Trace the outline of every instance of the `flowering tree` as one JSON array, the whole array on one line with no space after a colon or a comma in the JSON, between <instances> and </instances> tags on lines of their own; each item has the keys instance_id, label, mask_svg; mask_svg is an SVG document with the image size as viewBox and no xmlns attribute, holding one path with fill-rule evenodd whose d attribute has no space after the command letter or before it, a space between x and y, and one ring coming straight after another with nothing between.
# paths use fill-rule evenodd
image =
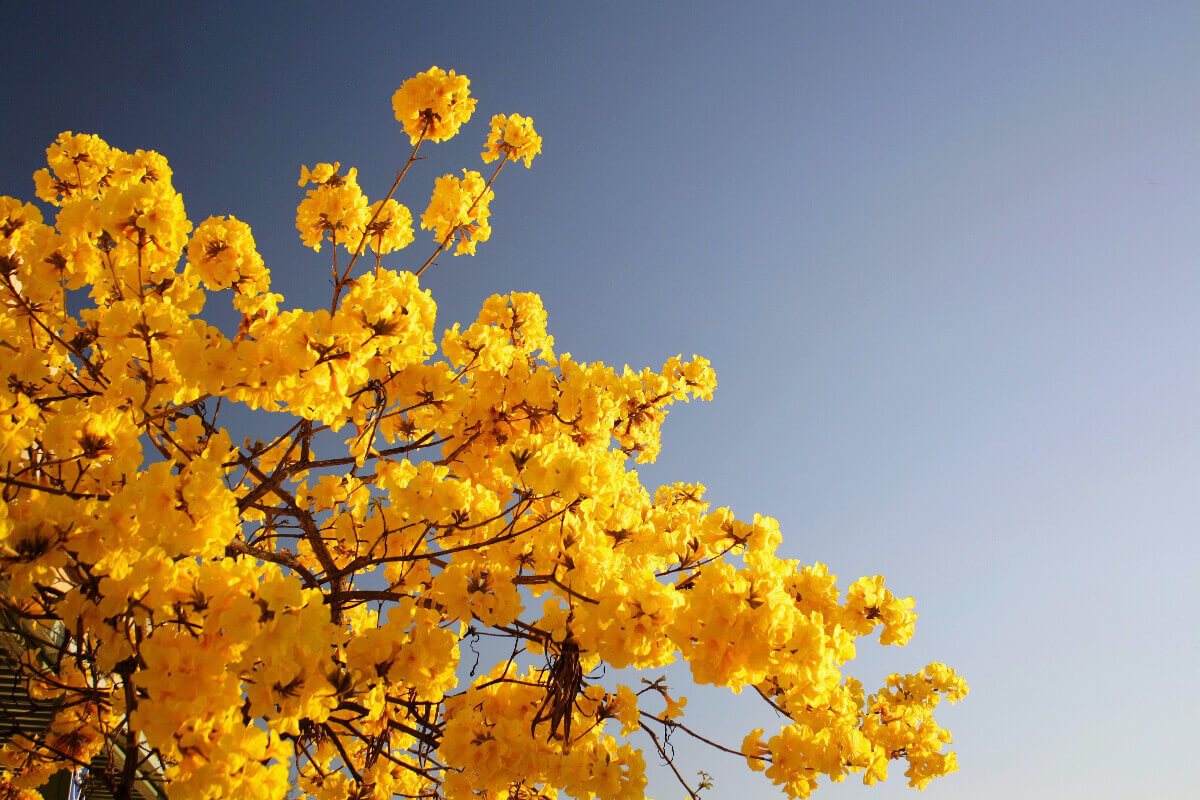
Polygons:
<instances>
[{"instance_id":1,"label":"flowering tree","mask_svg":"<svg viewBox=\"0 0 1200 800\"><path fill-rule=\"evenodd\" d=\"M891 678L871 695L841 668L855 656L855 639L881 629L882 644L903 644L913 631L913 600L894 596L878 576L855 581L842 598L828 570L777 558L780 531L769 517L743 522L705 502L701 485L673 484L649 493L629 466L656 458L662 421L672 403L711 396L716 381L706 360L670 358L660 370L620 371L555 352L538 295L489 297L475 322L434 337L435 303L417 278L443 254L472 253L488 236L493 181L507 164L534 159L542 142L525 116L494 116L482 157L495 171L439 177L419 227L433 232L434 252L413 270L388 270L383 260L413 243L413 215L392 197L424 145L453 137L475 110L466 77L434 68L403 83L392 102L413 149L384 200L369 202L352 170L328 163L302 168L297 227L304 244L332 252L330 309L285 311L246 223L216 216L192 228L164 157L151 151L122 152L94 136L64 133L48 149L49 168L35 174L37 197L59 208L52 226L35 205L0 197L0 575L4 614L21 625L30 644L19 667L32 697L56 703L48 728L12 731L0 751L0 796L27 799L53 772L109 756L109 789L126 798L139 775L157 772L174 800L223 797L440 798L642 797L645 750L670 765L691 797L699 795L672 761L668 735L693 736L746 761L793 797L807 797L821 775L881 780L893 760L904 759L912 787L957 768L932 711L942 696L959 700L967 686L944 664ZM684 699L653 672L679 658L688 661L695 682L751 692L781 716L780 730L725 743L684 723ZM202 319L207 293L229 289L242 321L231 338ZM256 410L261 438L234 443L219 416L230 403ZM467 673L461 649L483 636L499 642L497 659ZM601 681L599 666L652 671L640 682Z\"/></svg>"}]
</instances>

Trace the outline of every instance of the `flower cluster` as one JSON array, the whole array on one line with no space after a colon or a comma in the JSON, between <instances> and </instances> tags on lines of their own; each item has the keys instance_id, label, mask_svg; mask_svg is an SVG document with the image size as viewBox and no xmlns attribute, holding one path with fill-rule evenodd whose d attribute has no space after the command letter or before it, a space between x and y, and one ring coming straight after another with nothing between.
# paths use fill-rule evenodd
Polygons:
<instances>
[{"instance_id":1,"label":"flower cluster","mask_svg":"<svg viewBox=\"0 0 1200 800\"><path fill-rule=\"evenodd\" d=\"M385 255L404 248L413 241L412 215L407 207L390 198L383 201L378 201L370 206L368 223L365 230L366 241L374 252L380 255Z\"/></svg>"},{"instance_id":2,"label":"flower cluster","mask_svg":"<svg viewBox=\"0 0 1200 800\"><path fill-rule=\"evenodd\" d=\"M490 213L489 205L494 197L494 192L487 188L479 172L464 169L462 179L447 174L438 178L428 207L422 216L421 228L433 230L435 240L444 246L456 236L460 238L455 254L475 254L477 243L490 239L491 229L488 220Z\"/></svg>"},{"instance_id":3,"label":"flower cluster","mask_svg":"<svg viewBox=\"0 0 1200 800\"><path fill-rule=\"evenodd\" d=\"M198 226L187 247L188 258L203 284L213 290L235 287L239 293L259 294L269 288L269 277L263 260L257 251L250 226L232 217L212 217Z\"/></svg>"},{"instance_id":4,"label":"flower cluster","mask_svg":"<svg viewBox=\"0 0 1200 800\"><path fill-rule=\"evenodd\" d=\"M491 121L491 128L482 158L486 164L503 157L515 160L524 159L526 168L530 167L534 156L541 153L542 138L534 130L531 118L515 114L509 116L495 115Z\"/></svg>"},{"instance_id":5,"label":"flower cluster","mask_svg":"<svg viewBox=\"0 0 1200 800\"><path fill-rule=\"evenodd\" d=\"M454 70L446 71L435 67L405 81L392 97L392 104L396 119L401 122L413 145L424 139L440 142L453 137L470 118L474 112L476 100L470 96L469 89L470 81L466 76L456 75Z\"/></svg>"},{"instance_id":6,"label":"flower cluster","mask_svg":"<svg viewBox=\"0 0 1200 800\"><path fill-rule=\"evenodd\" d=\"M872 695L844 671L864 637L879 629L881 644L903 644L913 632L913 600L895 596L879 576L854 581L843 598L827 568L779 558L779 527L767 516L744 521L708 502L699 483L644 488L635 467L658 456L661 426L676 403L712 397L716 377L705 358L672 356L659 368L618 370L557 351L538 295L515 293L488 297L474 321L435 333L436 303L413 271L383 265L413 241L412 214L391 195L372 203L338 162L302 168L297 227L307 246L333 243L334 297L327 310L287 309L244 221L213 216L192 229L165 158L153 152L123 152L93 136L63 133L35 178L37 197L59 208L51 224L36 205L0 197L0 609L28 635L21 675L30 695L54 708L49 727L15 726L0 747L0 796L31 800L50 774L105 753L137 768L101 775L115 795L126 796L141 770L157 769L175 800L222 798L543 798L556 793L615 800L644 796L646 749L670 761L667 736L683 728L687 700L660 678L601 684L599 667L655 671L682 658L697 683L753 691L786 720L776 735L752 731L740 746L747 762L793 797L807 797L820 777L882 780L891 761L906 760L909 783L917 787L957 767L932 710L967 693L964 681L942 664L890 679ZM406 82L392 102L416 147L453 136L474 109L466 78L434 69ZM439 177L421 225L435 233L433 261L457 238L457 254L489 238L490 185L475 171ZM484 160L533 159L541 144L527 117L495 117ZM241 318L230 335L200 317L209 293L228 289ZM254 419L248 438L231 431L230 405ZM507 640L502 652L476 648L482 635ZM354 270L369 244L375 264ZM339 266L338 244L352 257Z\"/></svg>"},{"instance_id":7,"label":"flower cluster","mask_svg":"<svg viewBox=\"0 0 1200 800\"><path fill-rule=\"evenodd\" d=\"M319 251L324 240L328 237L334 245L341 244L352 251L363 237L370 215L367 199L357 182L357 169L351 168L345 177L338 173L341 163L320 163L311 171L303 166L299 185L303 186L310 182L315 184L297 208L296 226L305 245Z\"/></svg>"}]
</instances>

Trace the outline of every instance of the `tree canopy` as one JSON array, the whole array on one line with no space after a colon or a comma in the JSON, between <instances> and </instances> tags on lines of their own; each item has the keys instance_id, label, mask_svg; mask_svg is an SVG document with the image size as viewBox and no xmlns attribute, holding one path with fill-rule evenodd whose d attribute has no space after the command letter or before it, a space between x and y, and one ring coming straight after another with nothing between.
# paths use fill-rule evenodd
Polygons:
<instances>
[{"instance_id":1,"label":"tree canopy","mask_svg":"<svg viewBox=\"0 0 1200 800\"><path fill-rule=\"evenodd\" d=\"M415 216L393 197L423 147L456 136L476 110L467 77L435 68L405 81L391 101L412 149L385 198L372 203L358 185L357 170L334 162L302 167L296 224L302 243L331 256L329 309L286 308L245 222L227 216L191 223L165 157L152 151L123 152L93 135L62 133L35 178L37 199L58 209L49 224L39 205L0 197L0 569L4 609L30 643L19 667L31 697L55 704L49 726L11 730L0 750L0 797L29 798L53 773L109 756L108 788L125 798L144 774L159 775L170 798L388 798L641 798L647 753L667 763L692 798L702 791L672 759L668 736L692 736L747 762L793 797L808 797L821 777L884 780L891 761L904 760L909 785L920 787L957 767L932 710L968 691L953 669L937 662L870 692L844 671L860 638L878 631L881 644L905 644L916 620L913 599L894 595L879 576L860 578L842 592L825 566L780 559L778 524L763 515L746 522L709 503L699 483L644 488L634 467L656 459L661 424L673 403L711 397L717 382L705 358L669 357L660 369L619 370L556 350L539 296L523 292L489 297L475 322L435 333L436 302L418 281L423 272L488 240L494 182L506 165L533 162L542 144L529 117L494 115L481 157L491 174L468 169L438 178L418 226L432 234L432 254L409 259ZM728 741L687 724L684 697L655 672L682 658L696 683L749 691L779 715L779 728ZM220 415L233 404L254 411L258 435L235 442ZM202 317L207 301L228 297L241 318L236 331L224 332ZM483 638L491 645L466 657L462 650Z\"/></svg>"}]
</instances>

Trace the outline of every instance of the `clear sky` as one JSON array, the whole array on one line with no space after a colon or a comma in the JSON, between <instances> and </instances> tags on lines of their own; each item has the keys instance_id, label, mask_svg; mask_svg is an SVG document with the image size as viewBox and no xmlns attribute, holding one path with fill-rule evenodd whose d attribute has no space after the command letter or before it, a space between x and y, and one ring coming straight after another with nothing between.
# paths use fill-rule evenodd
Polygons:
<instances>
[{"instance_id":1,"label":"clear sky","mask_svg":"<svg viewBox=\"0 0 1200 800\"><path fill-rule=\"evenodd\" d=\"M546 143L532 170L506 168L493 207L494 234L474 258L443 258L424 281L439 302L441 322L468 321L491 292L541 292L559 348L581 359L654 367L676 353L707 355L721 380L715 401L672 411L659 464L642 472L647 484L696 479L744 518L761 511L781 521L785 556L828 563L845 581L879 572L918 601L917 635L906 649L864 646L858 672L871 687L887 674L944 659L968 678L972 695L940 716L955 735L961 771L932 785L924 798L1194 798L1200 635L1196 598L1200 498L1200 4L1192 2L927 2L853 3L28 3L6 9L0 61L0 194L32 198L31 176L59 131L96 132L121 149L154 148L169 157L192 219L231 213L248 222L287 301L312 308L328 303L326 256L302 248L293 226L300 164L337 160L357 168L368 196L381 197L408 149L388 101L402 80L434 64L470 75L478 116L457 140L428 149L399 199L421 212L434 177L477 162L491 113L531 114ZM683 769L713 773L716 798L771 797L777 793L732 757L680 749ZM695 693L697 727L734 732L764 723L739 710L751 697ZM817 797L915 797L898 772L871 791L854 781L820 790ZM660 800L678 793L658 772L651 787ZM432 250L428 232L419 232L413 259Z\"/></svg>"}]
</instances>

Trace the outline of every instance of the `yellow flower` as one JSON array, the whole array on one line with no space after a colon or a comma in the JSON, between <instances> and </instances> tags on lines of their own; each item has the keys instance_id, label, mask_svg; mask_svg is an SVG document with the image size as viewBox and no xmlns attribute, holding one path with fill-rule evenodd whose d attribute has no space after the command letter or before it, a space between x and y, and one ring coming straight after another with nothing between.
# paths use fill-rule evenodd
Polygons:
<instances>
[{"instance_id":1,"label":"yellow flower","mask_svg":"<svg viewBox=\"0 0 1200 800\"><path fill-rule=\"evenodd\" d=\"M335 162L331 164L327 163L319 163L310 171L307 166L302 165L301 176L297 185L303 187L310 182L316 184L325 184L335 177L340 166L340 162Z\"/></svg>"},{"instance_id":2,"label":"yellow flower","mask_svg":"<svg viewBox=\"0 0 1200 800\"><path fill-rule=\"evenodd\" d=\"M413 241L412 215L408 208L392 199L378 201L370 206L367 220L374 220L368 224L365 232L367 243L373 251L381 256L404 248Z\"/></svg>"},{"instance_id":3,"label":"yellow flower","mask_svg":"<svg viewBox=\"0 0 1200 800\"><path fill-rule=\"evenodd\" d=\"M542 139L533 128L532 118L514 114L508 116L496 115L491 118L491 129L482 156L484 162L489 163L504 155L513 160L524 159L526 167L530 167L534 156L541 152Z\"/></svg>"},{"instance_id":4,"label":"yellow flower","mask_svg":"<svg viewBox=\"0 0 1200 800\"><path fill-rule=\"evenodd\" d=\"M762 740L763 728L757 728L744 737L741 747L741 751L751 769L758 772L764 771L767 766L766 757L770 756L770 750Z\"/></svg>"},{"instance_id":5,"label":"yellow flower","mask_svg":"<svg viewBox=\"0 0 1200 800\"><path fill-rule=\"evenodd\" d=\"M42 200L58 205L80 198L92 199L98 195L102 182L108 174L114 154L112 148L97 136L66 131L60 134L56 140L47 150L48 169L39 170L34 176L37 196Z\"/></svg>"},{"instance_id":6,"label":"yellow flower","mask_svg":"<svg viewBox=\"0 0 1200 800\"><path fill-rule=\"evenodd\" d=\"M189 262L195 267L200 278L210 289L219 290L234 286L240 293L251 287L265 289L267 285L267 272L262 258L256 250L250 226L232 217L211 217L198 226L187 248Z\"/></svg>"},{"instance_id":7,"label":"yellow flower","mask_svg":"<svg viewBox=\"0 0 1200 800\"><path fill-rule=\"evenodd\" d=\"M435 188L429 205L422 217L421 228L434 231L435 242L441 244L457 234L461 236L455 255L465 252L474 255L477 242L490 239L491 228L487 221L490 214L489 205L495 194L489 189L485 191L485 183L479 172L463 169L464 177L460 179L448 174L436 179Z\"/></svg>"},{"instance_id":8,"label":"yellow flower","mask_svg":"<svg viewBox=\"0 0 1200 800\"><path fill-rule=\"evenodd\" d=\"M660 717L670 720L683 715L683 709L687 704L688 701L686 697L681 697L677 699L670 697L666 692L662 692L663 696L666 701L667 705Z\"/></svg>"},{"instance_id":9,"label":"yellow flower","mask_svg":"<svg viewBox=\"0 0 1200 800\"><path fill-rule=\"evenodd\" d=\"M391 98L396 119L401 122L413 145L423 138L437 142L446 140L457 134L461 126L469 120L477 102L469 96L469 78L453 71L447 72L435 66L429 70L405 81Z\"/></svg>"},{"instance_id":10,"label":"yellow flower","mask_svg":"<svg viewBox=\"0 0 1200 800\"><path fill-rule=\"evenodd\" d=\"M23 204L17 199L5 196L0 198L0 254L7 255L23 246L30 235L41 227L43 218L41 212L37 207L27 203Z\"/></svg>"},{"instance_id":11,"label":"yellow flower","mask_svg":"<svg viewBox=\"0 0 1200 800\"><path fill-rule=\"evenodd\" d=\"M340 164L320 163L310 172L307 167L302 167L301 186L309 182L317 183L316 187L309 190L297 208L296 226L304 244L318 251L327 235L334 243L353 249L361 237L368 218L368 200L357 183L357 169L351 168L345 177L336 172Z\"/></svg>"}]
</instances>

